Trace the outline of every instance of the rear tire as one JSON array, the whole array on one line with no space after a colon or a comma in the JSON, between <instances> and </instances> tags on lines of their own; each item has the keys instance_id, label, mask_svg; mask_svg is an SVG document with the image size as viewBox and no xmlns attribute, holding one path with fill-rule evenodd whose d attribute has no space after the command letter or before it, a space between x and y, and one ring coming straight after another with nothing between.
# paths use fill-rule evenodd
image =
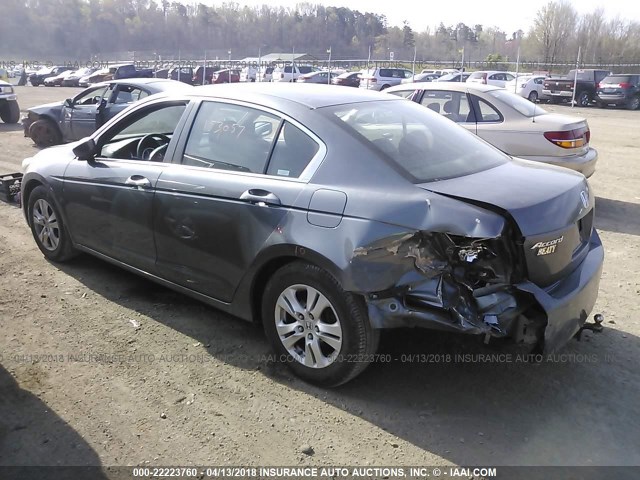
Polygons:
<instances>
[{"instance_id":1,"label":"rear tire","mask_svg":"<svg viewBox=\"0 0 640 480\"><path fill-rule=\"evenodd\" d=\"M534 90L533 92L532 90L528 96L528 100L533 103L536 103L538 99L538 95L537 91Z\"/></svg>"},{"instance_id":2,"label":"rear tire","mask_svg":"<svg viewBox=\"0 0 640 480\"><path fill-rule=\"evenodd\" d=\"M57 262L63 262L75 257L78 253L73 247L72 243L50 190L44 186L40 185L33 190L29 196L27 214L30 227L35 241L38 247L47 259Z\"/></svg>"},{"instance_id":3,"label":"rear tire","mask_svg":"<svg viewBox=\"0 0 640 480\"><path fill-rule=\"evenodd\" d=\"M272 276L264 291L262 306L262 319L265 332L277 354L279 360L286 364L298 377L307 382L325 387L334 387L345 383L356 377L368 366L377 350L379 341L379 330L373 329L368 318L366 306L362 298L344 290L333 276L317 266L302 262L294 262L283 267Z\"/></svg>"},{"instance_id":4,"label":"rear tire","mask_svg":"<svg viewBox=\"0 0 640 480\"><path fill-rule=\"evenodd\" d=\"M626 108L630 110L638 110L640 107L640 98L639 96L635 96L627 103Z\"/></svg>"},{"instance_id":5,"label":"rear tire","mask_svg":"<svg viewBox=\"0 0 640 480\"><path fill-rule=\"evenodd\" d=\"M380 90L381 91L382 91L390 87L390 85L386 85L386 84L382 86Z\"/></svg>"},{"instance_id":6,"label":"rear tire","mask_svg":"<svg viewBox=\"0 0 640 480\"><path fill-rule=\"evenodd\" d=\"M588 107L591 102L591 98L590 94L586 91L581 91L576 98L576 106L584 108L584 107Z\"/></svg>"},{"instance_id":7,"label":"rear tire","mask_svg":"<svg viewBox=\"0 0 640 480\"><path fill-rule=\"evenodd\" d=\"M39 119L32 124L29 128L29 136L38 147L44 148L62 143L62 136L56 125L50 119Z\"/></svg>"},{"instance_id":8,"label":"rear tire","mask_svg":"<svg viewBox=\"0 0 640 480\"><path fill-rule=\"evenodd\" d=\"M0 104L0 119L5 123L9 124L13 124L17 123L20 119L20 108L17 101L7 101Z\"/></svg>"}]
</instances>

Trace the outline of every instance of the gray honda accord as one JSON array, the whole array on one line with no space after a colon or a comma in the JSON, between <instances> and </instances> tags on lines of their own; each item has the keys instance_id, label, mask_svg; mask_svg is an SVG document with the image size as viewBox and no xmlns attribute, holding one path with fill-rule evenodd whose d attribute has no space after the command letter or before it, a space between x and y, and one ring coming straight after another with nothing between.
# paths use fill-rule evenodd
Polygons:
<instances>
[{"instance_id":1,"label":"gray honda accord","mask_svg":"<svg viewBox=\"0 0 640 480\"><path fill-rule=\"evenodd\" d=\"M355 378L374 358L382 328L417 327L476 335L484 343L543 352L556 351L581 330L596 301L604 254L594 223L594 199L584 175L565 169L511 158L445 118L404 99L375 92L319 85L254 83L209 86L155 95L136 103L81 141L44 150L24 161L23 202L25 215L39 249L51 261L66 261L81 251L92 254L245 320L261 323L278 356L303 380L333 387Z\"/></svg>"}]
</instances>

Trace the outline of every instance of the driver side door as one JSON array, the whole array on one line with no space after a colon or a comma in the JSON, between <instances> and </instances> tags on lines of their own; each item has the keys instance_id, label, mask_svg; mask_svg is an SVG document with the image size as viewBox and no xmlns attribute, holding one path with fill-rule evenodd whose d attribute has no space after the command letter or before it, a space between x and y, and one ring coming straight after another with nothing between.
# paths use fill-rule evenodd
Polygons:
<instances>
[{"instance_id":1,"label":"driver side door","mask_svg":"<svg viewBox=\"0 0 640 480\"><path fill-rule=\"evenodd\" d=\"M156 144L167 143L167 152L172 150L183 125L188 101L157 101L132 112L95 140L99 152L94 160L86 161L75 159L70 162L65 173L64 188L64 207L74 242L107 256L144 271L153 273L155 269L156 252L152 226L152 207L157 180L167 165L161 161L149 161L149 151L157 149ZM138 147L144 137L146 143L143 149Z\"/></svg>"},{"instance_id":2,"label":"driver side door","mask_svg":"<svg viewBox=\"0 0 640 480\"><path fill-rule=\"evenodd\" d=\"M65 140L72 141L91 135L96 129L96 116L100 105L106 95L108 95L108 86L104 86L92 87L82 92L71 100L71 105L65 103L62 114L61 129Z\"/></svg>"}]
</instances>

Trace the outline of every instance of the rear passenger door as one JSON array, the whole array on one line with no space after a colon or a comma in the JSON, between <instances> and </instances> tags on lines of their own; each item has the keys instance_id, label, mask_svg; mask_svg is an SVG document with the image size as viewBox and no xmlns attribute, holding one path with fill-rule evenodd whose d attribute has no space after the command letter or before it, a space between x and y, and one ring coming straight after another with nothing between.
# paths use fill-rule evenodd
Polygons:
<instances>
[{"instance_id":1,"label":"rear passenger door","mask_svg":"<svg viewBox=\"0 0 640 480\"><path fill-rule=\"evenodd\" d=\"M202 101L196 113L189 133L182 138L171 168L166 169L158 181L154 207L155 217L154 223L158 271L165 277L178 284L224 302L230 302L238 285L259 251L272 236L282 235L277 228L293 208L308 179L302 172L312 161L314 166L324 155L324 146L309 131L284 119L276 112L259 109L251 105L218 101Z\"/></svg>"}]
</instances>

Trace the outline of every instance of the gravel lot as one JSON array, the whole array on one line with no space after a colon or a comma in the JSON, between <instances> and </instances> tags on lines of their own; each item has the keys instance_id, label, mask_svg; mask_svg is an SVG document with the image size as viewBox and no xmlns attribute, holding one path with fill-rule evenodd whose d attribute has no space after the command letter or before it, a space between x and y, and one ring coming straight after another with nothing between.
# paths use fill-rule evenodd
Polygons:
<instances>
[{"instance_id":1,"label":"gravel lot","mask_svg":"<svg viewBox=\"0 0 640 480\"><path fill-rule=\"evenodd\" d=\"M270 349L260 329L85 255L63 266L47 262L39 252L17 206L0 205L0 465L451 465L640 465L640 375L637 368L640 355L640 175L638 167L640 112L549 106L550 111L587 116L600 160L591 184L596 196L596 223L607 252L597 309L606 316L603 334L584 333L582 342L573 341L557 357L536 365L513 359L509 362L455 361L455 354L475 349L466 339L423 331L394 331L384 335L380 351L398 360L372 365L360 378L337 390L325 391L302 383L268 358ZM38 151L17 126L0 124L0 173L19 171L22 159ZM17 87L21 109L75 95L75 89ZM427 363L401 362L402 353L438 353Z\"/></svg>"}]
</instances>

